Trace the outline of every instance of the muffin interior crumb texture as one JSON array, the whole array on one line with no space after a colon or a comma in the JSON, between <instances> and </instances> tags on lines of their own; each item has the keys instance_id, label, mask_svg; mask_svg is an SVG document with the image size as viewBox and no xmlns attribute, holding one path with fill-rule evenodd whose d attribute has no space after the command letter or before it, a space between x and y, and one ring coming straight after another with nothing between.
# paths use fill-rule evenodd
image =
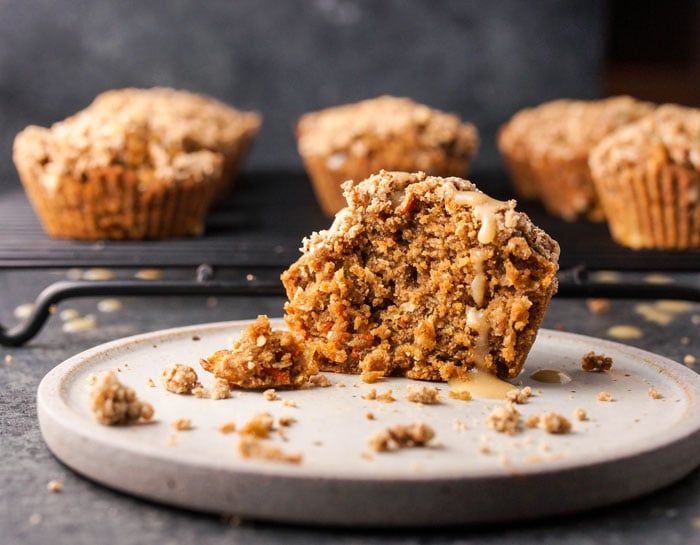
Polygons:
<instances>
[{"instance_id":1,"label":"muffin interior crumb texture","mask_svg":"<svg viewBox=\"0 0 700 545\"><path fill-rule=\"evenodd\" d=\"M239 340L234 343L233 349L219 350L210 357L200 360L201 367L218 377L227 380L231 385L246 389L295 388L299 388L306 384L311 376L317 373L316 365L306 355L292 333L282 330L272 330L268 317L261 315L243 331Z\"/></svg>"},{"instance_id":2,"label":"muffin interior crumb texture","mask_svg":"<svg viewBox=\"0 0 700 545\"><path fill-rule=\"evenodd\" d=\"M304 240L301 258L281 275L290 301L285 305L287 326L302 339L314 363L322 370L352 373L375 373L429 380L444 380L465 375L470 368L480 367L503 378L515 377L521 370L556 285L559 245L515 208L515 201L504 202L493 200L464 179L382 171L359 183L347 182L344 187L348 206L336 216L333 226Z\"/></svg>"}]
</instances>

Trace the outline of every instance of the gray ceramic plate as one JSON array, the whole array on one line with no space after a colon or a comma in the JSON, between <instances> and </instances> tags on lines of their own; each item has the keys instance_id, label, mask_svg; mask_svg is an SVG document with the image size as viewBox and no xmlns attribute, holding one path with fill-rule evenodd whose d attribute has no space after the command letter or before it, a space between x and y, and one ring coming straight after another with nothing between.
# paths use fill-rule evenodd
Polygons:
<instances>
[{"instance_id":1,"label":"gray ceramic plate","mask_svg":"<svg viewBox=\"0 0 700 545\"><path fill-rule=\"evenodd\" d=\"M52 453L74 470L109 487L160 502L197 510L296 523L405 526L480 523L549 516L602 506L649 492L682 478L700 464L700 376L673 361L623 345L567 333L541 330L519 381L537 392L527 404L517 406L524 417L555 410L573 422L573 432L556 436L536 427L511 436L490 430L485 419L503 401L490 399L461 400L449 398L447 384L438 384L443 401L437 405L419 405L404 398L410 379L390 379L369 386L355 376L328 374L333 387L280 392L281 401L266 401L259 392L237 392L229 399L219 401L172 394L161 388L159 377L164 366L177 362L195 366L205 387L212 378L198 366L199 359L231 344L248 322L229 322L186 327L136 336L101 345L68 359L46 375L38 390L38 415L43 436ZM118 378L155 407L155 421L147 426L109 427L96 423L89 408L90 375L119 368ZM300 465L241 458L237 454L238 435L220 433L217 426L230 420L240 425L261 411L297 418L282 437L276 434L268 441L287 452L298 451L304 456ZM431 447L368 454L367 436L389 425L422 421L433 427L437 435ZM615 365L610 373L584 373L580 367L581 356L591 350L612 357ZM530 375L543 368L565 372L573 380L564 384L539 383ZM373 388L380 394L390 388L396 401L389 404L362 398ZM176 432L170 424L178 418L190 418L192 430ZM582 407L589 417L583 421L573 420L572 413ZM612 401L598 401L600 391L610 392ZM649 396L650 387L663 395L659 400ZM283 405L284 399L293 400L298 407ZM148 387L149 377L157 386Z\"/></svg>"}]
</instances>

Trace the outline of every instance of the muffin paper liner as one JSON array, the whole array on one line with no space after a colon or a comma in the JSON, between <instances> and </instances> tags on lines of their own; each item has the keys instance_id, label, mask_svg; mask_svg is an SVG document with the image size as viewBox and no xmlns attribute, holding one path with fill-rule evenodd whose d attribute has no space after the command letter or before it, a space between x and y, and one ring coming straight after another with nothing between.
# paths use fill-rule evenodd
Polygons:
<instances>
[{"instance_id":1,"label":"muffin paper liner","mask_svg":"<svg viewBox=\"0 0 700 545\"><path fill-rule=\"evenodd\" d=\"M50 190L32 173L22 169L20 176L32 204L47 234L54 237L93 240L109 239L116 240L156 239L203 234L204 218L217 190L218 176L199 180L157 181L144 186L135 173L117 165L106 168L93 170L82 179L63 179L55 191Z\"/></svg>"},{"instance_id":2,"label":"muffin paper liner","mask_svg":"<svg viewBox=\"0 0 700 545\"><path fill-rule=\"evenodd\" d=\"M446 157L443 152L415 151L402 149L385 150L367 155L360 156L349 153L339 152L330 156L307 156L303 158L307 172L311 178L315 195L324 213L328 216L333 216L347 204L340 186L344 181L351 179L358 182L381 170L414 172L423 171L430 175L466 177L470 160L465 157ZM342 158L342 165L332 165L335 155Z\"/></svg>"},{"instance_id":3,"label":"muffin paper liner","mask_svg":"<svg viewBox=\"0 0 700 545\"><path fill-rule=\"evenodd\" d=\"M539 196L544 206L550 214L571 221L584 217L593 221L602 221L604 217L593 180L588 165L588 155L564 159L545 157L531 166L538 180Z\"/></svg>"},{"instance_id":4,"label":"muffin paper liner","mask_svg":"<svg viewBox=\"0 0 700 545\"><path fill-rule=\"evenodd\" d=\"M700 173L694 169L674 164L653 164L640 165L636 168L622 170L614 176L595 179L612 236L618 243L636 249L674 249L679 250L700 247Z\"/></svg>"}]
</instances>

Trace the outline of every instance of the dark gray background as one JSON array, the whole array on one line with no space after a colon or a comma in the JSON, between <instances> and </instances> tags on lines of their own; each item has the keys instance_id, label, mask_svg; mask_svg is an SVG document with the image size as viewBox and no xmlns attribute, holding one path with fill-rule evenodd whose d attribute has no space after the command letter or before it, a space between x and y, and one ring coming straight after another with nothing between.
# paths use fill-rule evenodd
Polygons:
<instances>
[{"instance_id":1,"label":"dark gray background","mask_svg":"<svg viewBox=\"0 0 700 545\"><path fill-rule=\"evenodd\" d=\"M247 165L248 170L301 170L292 130L297 117L307 111L386 93L407 96L434 107L455 112L478 125L483 141L474 171L493 171L501 168L494 141L496 128L519 108L559 97L591 98L600 94L605 25L605 0L470 1L458 0L243 0L233 1L141 0L101 1L73 0L0 0L0 189L16 188L20 185L10 157L13 136L27 124L49 125L86 106L96 94L111 87L164 85L206 93L244 109L256 109L264 115L263 127Z\"/></svg>"}]
</instances>

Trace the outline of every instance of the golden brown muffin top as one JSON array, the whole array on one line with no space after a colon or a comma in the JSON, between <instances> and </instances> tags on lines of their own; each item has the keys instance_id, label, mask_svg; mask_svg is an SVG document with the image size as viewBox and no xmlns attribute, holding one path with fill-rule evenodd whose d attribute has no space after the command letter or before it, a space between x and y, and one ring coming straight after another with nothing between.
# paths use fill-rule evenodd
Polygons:
<instances>
[{"instance_id":1,"label":"golden brown muffin top","mask_svg":"<svg viewBox=\"0 0 700 545\"><path fill-rule=\"evenodd\" d=\"M408 147L426 148L449 147L455 155L473 156L478 146L477 129L471 123L462 123L457 115L436 110L403 97L382 96L356 103L337 106L306 114L301 117L297 125L298 144L300 153L305 156L327 155L340 151L364 155L387 140L398 138L406 141Z\"/></svg>"},{"instance_id":2,"label":"golden brown muffin top","mask_svg":"<svg viewBox=\"0 0 700 545\"><path fill-rule=\"evenodd\" d=\"M253 112L241 112L213 98L188 92L166 88L139 89L129 88L103 92L85 109L48 128L29 126L16 136L14 150L15 162L34 166L47 188L53 189L66 177L77 179L90 170L120 165L137 171L144 183L154 180L170 180L217 175L222 163L221 153L241 136L256 131L260 123L260 116Z\"/></svg>"},{"instance_id":3,"label":"golden brown muffin top","mask_svg":"<svg viewBox=\"0 0 700 545\"><path fill-rule=\"evenodd\" d=\"M591 152L590 163L591 169L598 175L608 175L625 168L637 166L643 161L669 162L700 170L700 109L692 108L671 104L667 104L659 107L654 113L634 123L621 128L607 137Z\"/></svg>"},{"instance_id":4,"label":"golden brown muffin top","mask_svg":"<svg viewBox=\"0 0 700 545\"><path fill-rule=\"evenodd\" d=\"M499 145L507 150L520 145L534 158L546 156L569 158L587 154L603 138L618 128L635 121L653 111L655 105L640 101L628 96L618 96L600 100L590 101L563 99L548 102L533 108L522 110L514 115L509 122L502 127L499 136Z\"/></svg>"}]
</instances>

